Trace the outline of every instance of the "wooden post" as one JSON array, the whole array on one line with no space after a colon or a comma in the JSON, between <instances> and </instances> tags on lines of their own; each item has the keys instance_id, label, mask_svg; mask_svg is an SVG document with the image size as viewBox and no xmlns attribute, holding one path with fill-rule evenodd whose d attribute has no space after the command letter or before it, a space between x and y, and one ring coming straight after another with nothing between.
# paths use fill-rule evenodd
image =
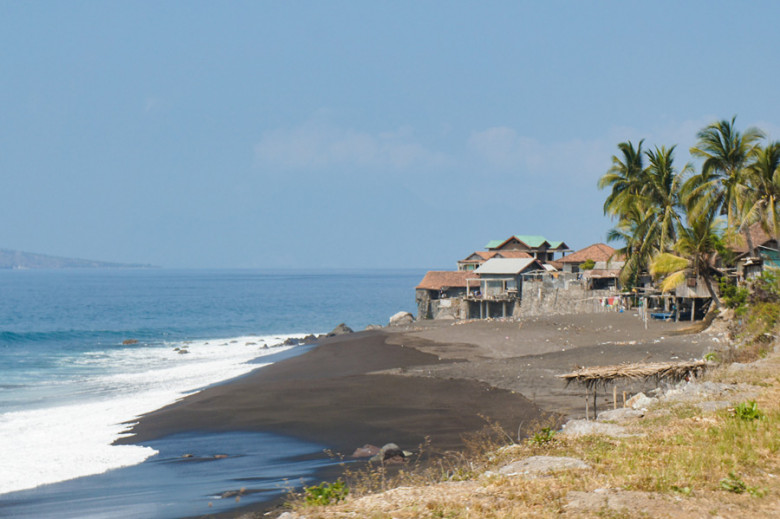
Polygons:
<instances>
[{"instance_id":1,"label":"wooden post","mask_svg":"<svg viewBox=\"0 0 780 519\"><path fill-rule=\"evenodd\" d=\"M644 327L647 331L647 317L648 308L647 306L648 302L648 298L646 297L644 298L643 299L643 313Z\"/></svg>"},{"instance_id":2,"label":"wooden post","mask_svg":"<svg viewBox=\"0 0 780 519\"><path fill-rule=\"evenodd\" d=\"M691 312L690 321L693 322L694 320L696 305L696 300L695 296L692 300Z\"/></svg>"},{"instance_id":3,"label":"wooden post","mask_svg":"<svg viewBox=\"0 0 780 519\"><path fill-rule=\"evenodd\" d=\"M597 418L597 388L594 387L593 402L593 410L594 422Z\"/></svg>"},{"instance_id":4,"label":"wooden post","mask_svg":"<svg viewBox=\"0 0 780 519\"><path fill-rule=\"evenodd\" d=\"M624 391L622 392L623 404L624 409L626 405L626 391Z\"/></svg>"},{"instance_id":5,"label":"wooden post","mask_svg":"<svg viewBox=\"0 0 780 519\"><path fill-rule=\"evenodd\" d=\"M589 415L589 390L587 387L586 390L585 404L586 416L586 420L589 420L590 416Z\"/></svg>"},{"instance_id":6,"label":"wooden post","mask_svg":"<svg viewBox=\"0 0 780 519\"><path fill-rule=\"evenodd\" d=\"M615 384L613 387L613 408L616 409L617 409L617 389Z\"/></svg>"}]
</instances>

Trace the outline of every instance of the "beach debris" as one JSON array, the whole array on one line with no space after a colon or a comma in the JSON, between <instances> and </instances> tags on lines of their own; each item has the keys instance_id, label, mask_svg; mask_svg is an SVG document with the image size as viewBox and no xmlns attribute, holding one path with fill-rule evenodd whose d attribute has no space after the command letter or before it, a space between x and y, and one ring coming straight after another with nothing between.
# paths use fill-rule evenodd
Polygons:
<instances>
[{"instance_id":1,"label":"beach debris","mask_svg":"<svg viewBox=\"0 0 780 519\"><path fill-rule=\"evenodd\" d=\"M353 330L344 323L341 323L335 327L331 332L326 335L330 337L341 335L353 333Z\"/></svg>"},{"instance_id":2,"label":"beach debris","mask_svg":"<svg viewBox=\"0 0 780 519\"><path fill-rule=\"evenodd\" d=\"M584 461L576 458L568 457L542 456L535 456L512 462L502 467L498 472L503 475L508 476L522 476L528 478L534 478L551 474L558 471L576 469L590 469L591 467Z\"/></svg>"},{"instance_id":3,"label":"beach debris","mask_svg":"<svg viewBox=\"0 0 780 519\"><path fill-rule=\"evenodd\" d=\"M412 314L408 312L401 311L397 313L390 317L389 322L389 326L398 326L409 325L414 322L414 318Z\"/></svg>"},{"instance_id":4,"label":"beach debris","mask_svg":"<svg viewBox=\"0 0 780 519\"><path fill-rule=\"evenodd\" d=\"M122 342L123 345L129 345L138 344L139 341L135 339L127 339Z\"/></svg>"}]
</instances>

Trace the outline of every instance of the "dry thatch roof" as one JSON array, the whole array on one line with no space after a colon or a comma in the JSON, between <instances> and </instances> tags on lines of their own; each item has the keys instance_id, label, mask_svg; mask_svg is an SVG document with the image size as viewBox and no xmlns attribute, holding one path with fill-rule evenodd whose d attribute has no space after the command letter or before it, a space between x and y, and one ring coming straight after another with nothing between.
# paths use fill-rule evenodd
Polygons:
<instances>
[{"instance_id":1,"label":"dry thatch roof","mask_svg":"<svg viewBox=\"0 0 780 519\"><path fill-rule=\"evenodd\" d=\"M567 381L567 385L573 382L583 384L589 389L613 383L621 379L666 380L673 382L679 381L687 378L699 376L707 367L707 361L691 361L684 362L637 363L583 368L571 373L557 376Z\"/></svg>"}]
</instances>

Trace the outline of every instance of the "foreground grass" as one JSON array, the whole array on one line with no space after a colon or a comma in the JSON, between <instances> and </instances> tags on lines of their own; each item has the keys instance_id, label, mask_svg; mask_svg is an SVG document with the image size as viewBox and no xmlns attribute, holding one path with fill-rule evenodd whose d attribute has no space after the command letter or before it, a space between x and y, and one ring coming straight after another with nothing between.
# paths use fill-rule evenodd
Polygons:
<instances>
[{"instance_id":1,"label":"foreground grass","mask_svg":"<svg viewBox=\"0 0 780 519\"><path fill-rule=\"evenodd\" d=\"M442 457L434 464L416 464L394 472L381 467L346 472L345 483L350 493L344 501L324 506L306 504L304 494L292 498L290 505L296 515L309 519L342 517L409 518L607 517L612 518L659 517L777 517L780 504L780 356L774 354L752 369L733 372L724 369L710 375L715 380L748 383L756 405L705 413L693 404L665 404L650 410L644 417L627 424L634 436L619 439L602 436L568 437L543 433L543 424L538 424L539 433L524 442L507 445L507 437L494 428L471 440L469 452ZM592 469L560 472L552 476L534 479L497 475L498 468L516 460L538 455L574 457L586 461ZM626 504L586 509L572 503L578 492L624 499Z\"/></svg>"}]
</instances>

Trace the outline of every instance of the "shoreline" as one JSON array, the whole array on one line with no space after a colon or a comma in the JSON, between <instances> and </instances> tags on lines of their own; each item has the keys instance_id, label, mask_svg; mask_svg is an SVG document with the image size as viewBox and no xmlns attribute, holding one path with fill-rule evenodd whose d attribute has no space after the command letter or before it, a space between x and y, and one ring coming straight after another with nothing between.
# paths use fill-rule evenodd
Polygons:
<instances>
[{"instance_id":1,"label":"shoreline","mask_svg":"<svg viewBox=\"0 0 780 519\"><path fill-rule=\"evenodd\" d=\"M266 366L232 381L205 390L143 417L118 444L137 444L187 431L217 432L240 431L270 432L326 446L345 457L364 444L396 443L404 450L415 450L430 437L431 453L463 449L463 434L483 429L486 416L510 432L550 415L573 416L583 412L581 390L564 387L553 373L562 373L577 362L589 365L644 359L650 354L653 360L684 355L701 355L702 347L683 337L665 337L683 326L654 322L647 331L629 314L586 314L501 322L493 321L460 323L425 321L402 327L354 333L323 339L319 345L300 355ZM283 497L240 507L215 516L233 517L277 509ZM318 478L334 479L341 470L335 466L316 473Z\"/></svg>"}]
</instances>

